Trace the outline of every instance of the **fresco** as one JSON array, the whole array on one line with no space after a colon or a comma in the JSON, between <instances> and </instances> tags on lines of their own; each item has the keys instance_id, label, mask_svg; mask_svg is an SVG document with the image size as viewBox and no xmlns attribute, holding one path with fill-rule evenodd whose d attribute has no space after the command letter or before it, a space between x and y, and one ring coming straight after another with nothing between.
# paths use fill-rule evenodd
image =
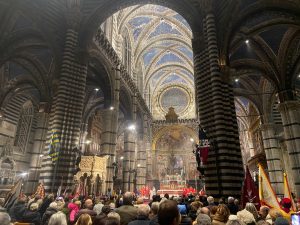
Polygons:
<instances>
[{"instance_id":1,"label":"fresco","mask_svg":"<svg viewBox=\"0 0 300 225\"><path fill-rule=\"evenodd\" d=\"M168 175L180 175L183 179L188 180L194 179L197 171L196 166L196 160L193 152L192 154L193 144L190 139L192 138L191 134L187 132L179 127L173 127L162 134L160 138L157 140L155 150L156 154L153 160L155 160L154 166L154 170L155 178L161 181L165 180Z\"/></svg>"}]
</instances>

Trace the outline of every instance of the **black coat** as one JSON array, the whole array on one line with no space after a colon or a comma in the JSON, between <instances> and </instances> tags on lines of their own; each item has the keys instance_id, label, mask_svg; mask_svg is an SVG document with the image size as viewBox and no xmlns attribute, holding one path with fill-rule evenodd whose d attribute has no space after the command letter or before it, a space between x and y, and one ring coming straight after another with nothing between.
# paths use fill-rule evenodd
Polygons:
<instances>
[{"instance_id":1,"label":"black coat","mask_svg":"<svg viewBox=\"0 0 300 225\"><path fill-rule=\"evenodd\" d=\"M21 221L23 218L23 216L26 210L25 203L21 203L17 202L14 206L10 208L9 212L10 218L11 216L11 221L14 222Z\"/></svg>"},{"instance_id":2,"label":"black coat","mask_svg":"<svg viewBox=\"0 0 300 225\"><path fill-rule=\"evenodd\" d=\"M48 207L45 212L43 216L42 217L42 224L44 225L48 225L49 219L50 221L50 217L57 212L58 212L58 210L54 208L50 207Z\"/></svg>"},{"instance_id":3,"label":"black coat","mask_svg":"<svg viewBox=\"0 0 300 225\"><path fill-rule=\"evenodd\" d=\"M24 214L23 215L23 219L19 222L33 223L35 225L44 225L42 224L41 223L41 217L39 212L38 211L34 211L26 210Z\"/></svg>"},{"instance_id":4,"label":"black coat","mask_svg":"<svg viewBox=\"0 0 300 225\"><path fill-rule=\"evenodd\" d=\"M145 216L137 216L137 219L128 223L128 225L150 225L151 221L150 219L149 221L149 218Z\"/></svg>"}]
</instances>

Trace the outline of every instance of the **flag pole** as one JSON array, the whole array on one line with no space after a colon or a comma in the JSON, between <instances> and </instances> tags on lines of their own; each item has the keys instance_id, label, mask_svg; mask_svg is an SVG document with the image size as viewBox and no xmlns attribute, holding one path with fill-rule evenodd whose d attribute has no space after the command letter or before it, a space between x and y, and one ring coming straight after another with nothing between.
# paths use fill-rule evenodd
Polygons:
<instances>
[{"instance_id":1,"label":"flag pole","mask_svg":"<svg viewBox=\"0 0 300 225\"><path fill-rule=\"evenodd\" d=\"M57 159L55 164L54 173L52 180L51 194L52 192L53 194L54 188L54 183L56 178L57 172L58 163L58 159Z\"/></svg>"}]
</instances>

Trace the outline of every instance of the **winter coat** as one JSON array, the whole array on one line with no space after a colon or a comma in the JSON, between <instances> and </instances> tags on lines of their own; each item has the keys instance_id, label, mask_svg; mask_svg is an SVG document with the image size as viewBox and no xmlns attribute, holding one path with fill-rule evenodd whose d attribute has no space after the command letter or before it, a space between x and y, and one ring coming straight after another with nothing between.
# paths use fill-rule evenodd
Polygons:
<instances>
[{"instance_id":1,"label":"winter coat","mask_svg":"<svg viewBox=\"0 0 300 225\"><path fill-rule=\"evenodd\" d=\"M137 215L137 208L131 205L124 205L120 207L115 209L115 213L116 212L120 215L121 219L120 225L126 225L130 222L136 219Z\"/></svg>"},{"instance_id":2,"label":"winter coat","mask_svg":"<svg viewBox=\"0 0 300 225\"><path fill-rule=\"evenodd\" d=\"M10 208L9 212L10 218L11 216L11 221L14 222L21 221L23 218L23 216L26 210L25 203L21 203L17 202L14 206Z\"/></svg>"},{"instance_id":3,"label":"winter coat","mask_svg":"<svg viewBox=\"0 0 300 225\"><path fill-rule=\"evenodd\" d=\"M33 223L35 225L42 225L41 222L41 217L39 212L38 211L34 211L26 210L24 214L23 215L23 219L19 222Z\"/></svg>"},{"instance_id":4,"label":"winter coat","mask_svg":"<svg viewBox=\"0 0 300 225\"><path fill-rule=\"evenodd\" d=\"M151 222L152 221L147 218L149 217L143 216L139 215L141 216L137 216L137 219L132 221L127 224L130 225L150 225Z\"/></svg>"},{"instance_id":5,"label":"winter coat","mask_svg":"<svg viewBox=\"0 0 300 225\"><path fill-rule=\"evenodd\" d=\"M70 210L70 214L69 216L70 222L74 222L75 220L75 216L79 210L80 210L78 205L74 203L69 203L68 206L69 212Z\"/></svg>"},{"instance_id":6,"label":"winter coat","mask_svg":"<svg viewBox=\"0 0 300 225\"><path fill-rule=\"evenodd\" d=\"M57 212L58 212L58 210L54 208L50 207L48 207L45 212L42 218L42 224L44 225L48 225L48 223L50 219L51 216Z\"/></svg>"}]
</instances>

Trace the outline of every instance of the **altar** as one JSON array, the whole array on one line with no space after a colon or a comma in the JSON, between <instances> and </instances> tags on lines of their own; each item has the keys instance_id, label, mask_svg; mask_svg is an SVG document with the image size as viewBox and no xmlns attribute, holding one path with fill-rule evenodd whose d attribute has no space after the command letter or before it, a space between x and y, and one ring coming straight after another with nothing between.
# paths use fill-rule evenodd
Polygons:
<instances>
[{"instance_id":1,"label":"altar","mask_svg":"<svg viewBox=\"0 0 300 225\"><path fill-rule=\"evenodd\" d=\"M164 180L161 181L159 191L158 189L157 194L161 195L161 197L168 192L169 196L179 196L183 194L183 190L186 186L186 180L183 180L181 175L177 174L173 175L166 175Z\"/></svg>"}]
</instances>

